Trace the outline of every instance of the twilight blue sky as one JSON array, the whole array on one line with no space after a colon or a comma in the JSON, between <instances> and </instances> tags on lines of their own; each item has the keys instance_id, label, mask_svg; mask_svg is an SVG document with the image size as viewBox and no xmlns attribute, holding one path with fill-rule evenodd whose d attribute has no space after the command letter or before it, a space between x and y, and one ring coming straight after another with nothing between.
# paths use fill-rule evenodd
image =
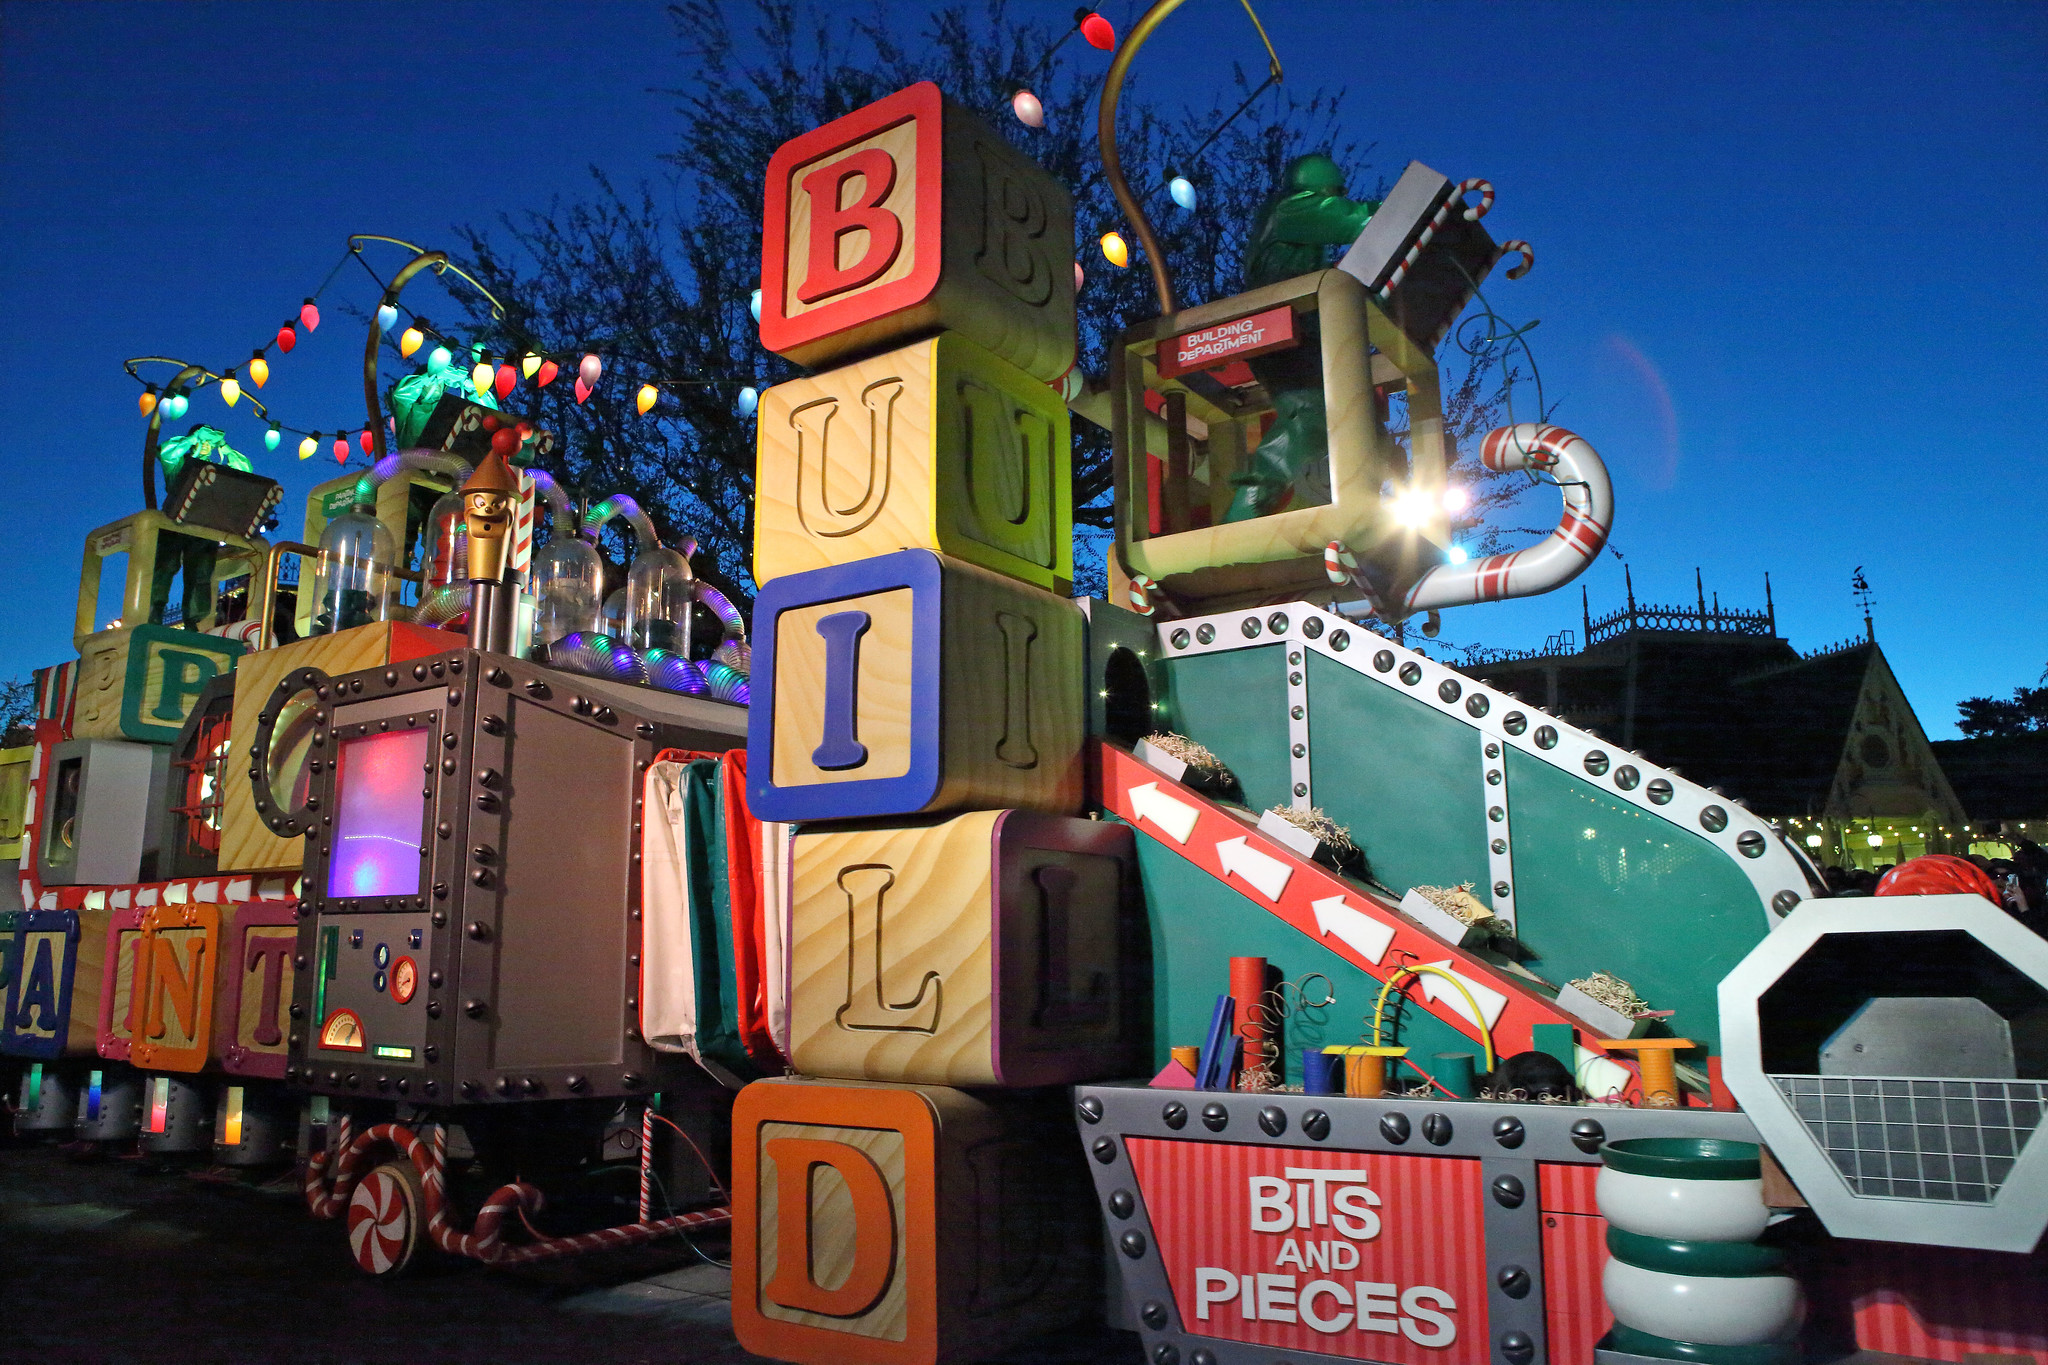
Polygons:
<instances>
[{"instance_id":1,"label":"twilight blue sky","mask_svg":"<svg viewBox=\"0 0 2048 1365\"><path fill-rule=\"evenodd\" d=\"M2048 7L2031 3L1532 4L1263 0L1291 86L1348 85L1348 125L1391 177L1410 158L1499 187L1490 230L1534 243L1536 271L1488 292L1509 317L1543 319L1533 339L1557 420L1591 439L1616 475L1618 546L1645 600L1690 600L1695 565L1727 604L1758 605L1770 570L1783 633L1807 650L1861 631L1847 583L1860 563L1878 591L1877 634L1931 735L1952 735L1955 700L2035 682L2048 660L2048 424L2048 250ZM663 89L687 82L665 10L638 3L71 4L0 2L0 355L17 401L0 430L0 473L15 512L0 537L10 576L0 610L0 678L70 656L70 608L84 533L138 507L141 426L122 358L151 352L235 365L321 280L353 231L449 245L449 226L585 193L591 165L626 184L653 175L678 126ZM1149 94L1206 108L1231 59L1257 66L1257 45L1235 0L1191 0L1139 59ZM289 424L327 429L361 420L360 329L331 305L322 328L274 365L266 398ZM1580 620L1577 588L1550 597L1449 613L1445 636L1524 647ZM206 393L185 420L212 419L288 489L286 530L296 531L304 490L335 466L263 453L257 422ZM1586 576L1596 613L1620 600L1622 567L1609 555ZM1021 0L1017 10L1059 19L1073 0ZM422 284L406 297L430 315L456 316ZM369 281L352 267L339 297L368 301ZM1122 27L1139 6L1114 0L1103 8Z\"/></svg>"}]
</instances>

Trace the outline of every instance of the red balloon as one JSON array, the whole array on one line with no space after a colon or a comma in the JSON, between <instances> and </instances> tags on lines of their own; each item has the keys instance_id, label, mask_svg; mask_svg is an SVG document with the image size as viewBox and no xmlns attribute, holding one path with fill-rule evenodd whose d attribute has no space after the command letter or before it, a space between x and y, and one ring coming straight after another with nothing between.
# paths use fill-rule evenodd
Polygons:
<instances>
[{"instance_id":1,"label":"red balloon","mask_svg":"<svg viewBox=\"0 0 2048 1365\"><path fill-rule=\"evenodd\" d=\"M536 379L538 386L545 387L550 384L559 372L558 367L552 360L543 360L537 370Z\"/></svg>"},{"instance_id":2,"label":"red balloon","mask_svg":"<svg viewBox=\"0 0 2048 1365\"><path fill-rule=\"evenodd\" d=\"M1083 38L1094 47L1105 51L1113 49L1116 44L1115 31L1110 22L1098 13L1091 12L1080 22L1080 28Z\"/></svg>"},{"instance_id":3,"label":"red balloon","mask_svg":"<svg viewBox=\"0 0 2048 1365\"><path fill-rule=\"evenodd\" d=\"M1934 854L1911 859L1895 867L1880 879L1872 894L1879 896L1902 895L1977 894L2002 907L1998 887L1989 874L1966 859L1952 855Z\"/></svg>"},{"instance_id":4,"label":"red balloon","mask_svg":"<svg viewBox=\"0 0 2048 1365\"><path fill-rule=\"evenodd\" d=\"M522 443L518 432L511 428L501 428L493 433L491 440L491 448L497 454L509 458L519 449Z\"/></svg>"},{"instance_id":5,"label":"red balloon","mask_svg":"<svg viewBox=\"0 0 2048 1365\"><path fill-rule=\"evenodd\" d=\"M288 323L280 327L277 335L276 342L281 351L288 354L295 348L297 338L295 330L292 324Z\"/></svg>"}]
</instances>

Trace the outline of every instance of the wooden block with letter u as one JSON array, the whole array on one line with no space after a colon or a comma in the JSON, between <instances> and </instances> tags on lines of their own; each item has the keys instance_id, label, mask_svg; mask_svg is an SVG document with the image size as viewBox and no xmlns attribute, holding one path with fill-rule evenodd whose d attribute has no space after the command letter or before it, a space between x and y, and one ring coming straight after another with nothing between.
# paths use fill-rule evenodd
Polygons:
<instances>
[{"instance_id":1,"label":"wooden block with letter u","mask_svg":"<svg viewBox=\"0 0 2048 1365\"><path fill-rule=\"evenodd\" d=\"M1098 1079L1142 1068L1142 992L1133 988L1141 923L1133 908L1137 882L1133 833L1124 825L1017 811L979 811L921 827L800 831L793 844L794 879L790 917L790 1059L809 1075L974 1086L1035 1086Z\"/></svg>"},{"instance_id":2,"label":"wooden block with letter u","mask_svg":"<svg viewBox=\"0 0 2048 1365\"><path fill-rule=\"evenodd\" d=\"M960 332L1041 381L1055 381L1074 364L1076 349L1072 200L1064 185L929 82L917 83L793 139L777 150L769 162L765 200L760 334L765 347L814 370L941 329Z\"/></svg>"},{"instance_id":3,"label":"wooden block with letter u","mask_svg":"<svg viewBox=\"0 0 2048 1365\"><path fill-rule=\"evenodd\" d=\"M1089 1199L1084 1161L1060 1097L976 1097L948 1088L818 1082L791 1078L755 1082L740 1093L733 1113L733 1326L741 1344L756 1354L813 1365L923 1365L979 1359L1095 1312L1100 1292L1100 1226Z\"/></svg>"},{"instance_id":4,"label":"wooden block with letter u","mask_svg":"<svg viewBox=\"0 0 2048 1365\"><path fill-rule=\"evenodd\" d=\"M935 550L1063 594L1073 575L1070 417L1055 391L970 340L950 332L812 376L777 385L763 394L759 413L754 575L757 583L913 546Z\"/></svg>"},{"instance_id":5,"label":"wooden block with letter u","mask_svg":"<svg viewBox=\"0 0 2048 1365\"><path fill-rule=\"evenodd\" d=\"M1075 814L1083 795L1082 617L1071 601L925 550L905 551L774 580L755 602L754 699L749 709L748 794L750 807L761 820L791 822L893 817L1008 806Z\"/></svg>"}]
</instances>

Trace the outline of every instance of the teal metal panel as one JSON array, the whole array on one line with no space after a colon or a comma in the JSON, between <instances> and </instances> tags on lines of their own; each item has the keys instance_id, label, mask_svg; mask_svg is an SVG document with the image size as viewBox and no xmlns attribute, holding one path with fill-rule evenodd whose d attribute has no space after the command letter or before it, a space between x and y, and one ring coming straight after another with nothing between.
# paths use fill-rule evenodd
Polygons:
<instances>
[{"instance_id":1,"label":"teal metal panel","mask_svg":"<svg viewBox=\"0 0 2048 1365\"><path fill-rule=\"evenodd\" d=\"M1312 652L1307 657L1312 801L1350 831L1367 856L1374 879L1400 895L1415 885L1474 884L1479 895L1490 902L1481 732L1385 685Z\"/></svg>"},{"instance_id":2,"label":"teal metal panel","mask_svg":"<svg viewBox=\"0 0 2048 1365\"><path fill-rule=\"evenodd\" d=\"M1153 966L1154 1070L1166 1065L1173 1045L1199 1045L1203 1040L1217 994L1228 993L1230 956L1263 956L1291 982L1317 971L1327 977L1337 996L1328 1008L1300 1013L1286 1025L1283 1054L1286 1084L1300 1084L1299 1049L1371 1041L1371 1015L1381 984L1316 941L1173 852L1140 828L1136 843L1147 911ZM1407 1046L1423 1068L1437 1050L1482 1054L1480 1043L1461 1034L1419 1006L1389 1006L1387 1042ZM1311 999L1325 994L1318 983L1311 988Z\"/></svg>"},{"instance_id":3,"label":"teal metal panel","mask_svg":"<svg viewBox=\"0 0 2048 1365\"><path fill-rule=\"evenodd\" d=\"M1536 955L1531 969L1557 985L1600 969L1627 980L1653 1008L1674 1010L1670 1032L1707 1044L1719 1053L1717 984L1768 932L1755 890L1731 857L1705 839L1518 750L1509 749L1506 768L1518 909L1517 936Z\"/></svg>"},{"instance_id":4,"label":"teal metal panel","mask_svg":"<svg viewBox=\"0 0 2048 1365\"><path fill-rule=\"evenodd\" d=\"M1238 776L1249 804L1256 811L1289 802L1290 769L1288 751L1287 688L1278 644L1168 660L1166 667L1170 682L1170 712L1177 730L1209 748Z\"/></svg>"}]
</instances>

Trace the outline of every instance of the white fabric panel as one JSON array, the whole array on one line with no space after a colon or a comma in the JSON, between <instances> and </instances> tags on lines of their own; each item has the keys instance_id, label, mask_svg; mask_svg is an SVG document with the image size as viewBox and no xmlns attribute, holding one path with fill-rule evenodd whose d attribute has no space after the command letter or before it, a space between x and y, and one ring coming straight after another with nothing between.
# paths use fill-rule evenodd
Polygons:
<instances>
[{"instance_id":1,"label":"white fabric panel","mask_svg":"<svg viewBox=\"0 0 2048 1365\"><path fill-rule=\"evenodd\" d=\"M762 850L761 856L760 911L763 919L765 950L763 966L768 1022L772 1037L786 1058L790 1051L788 957L792 876L793 824L763 822L761 826Z\"/></svg>"},{"instance_id":2,"label":"white fabric panel","mask_svg":"<svg viewBox=\"0 0 2048 1365\"><path fill-rule=\"evenodd\" d=\"M685 764L661 760L650 765L645 784L645 816L643 820L642 877L643 936L640 1005L642 1034L656 1050L685 1053L699 1060L696 1032L695 971L690 919L688 847L682 782Z\"/></svg>"}]
</instances>

